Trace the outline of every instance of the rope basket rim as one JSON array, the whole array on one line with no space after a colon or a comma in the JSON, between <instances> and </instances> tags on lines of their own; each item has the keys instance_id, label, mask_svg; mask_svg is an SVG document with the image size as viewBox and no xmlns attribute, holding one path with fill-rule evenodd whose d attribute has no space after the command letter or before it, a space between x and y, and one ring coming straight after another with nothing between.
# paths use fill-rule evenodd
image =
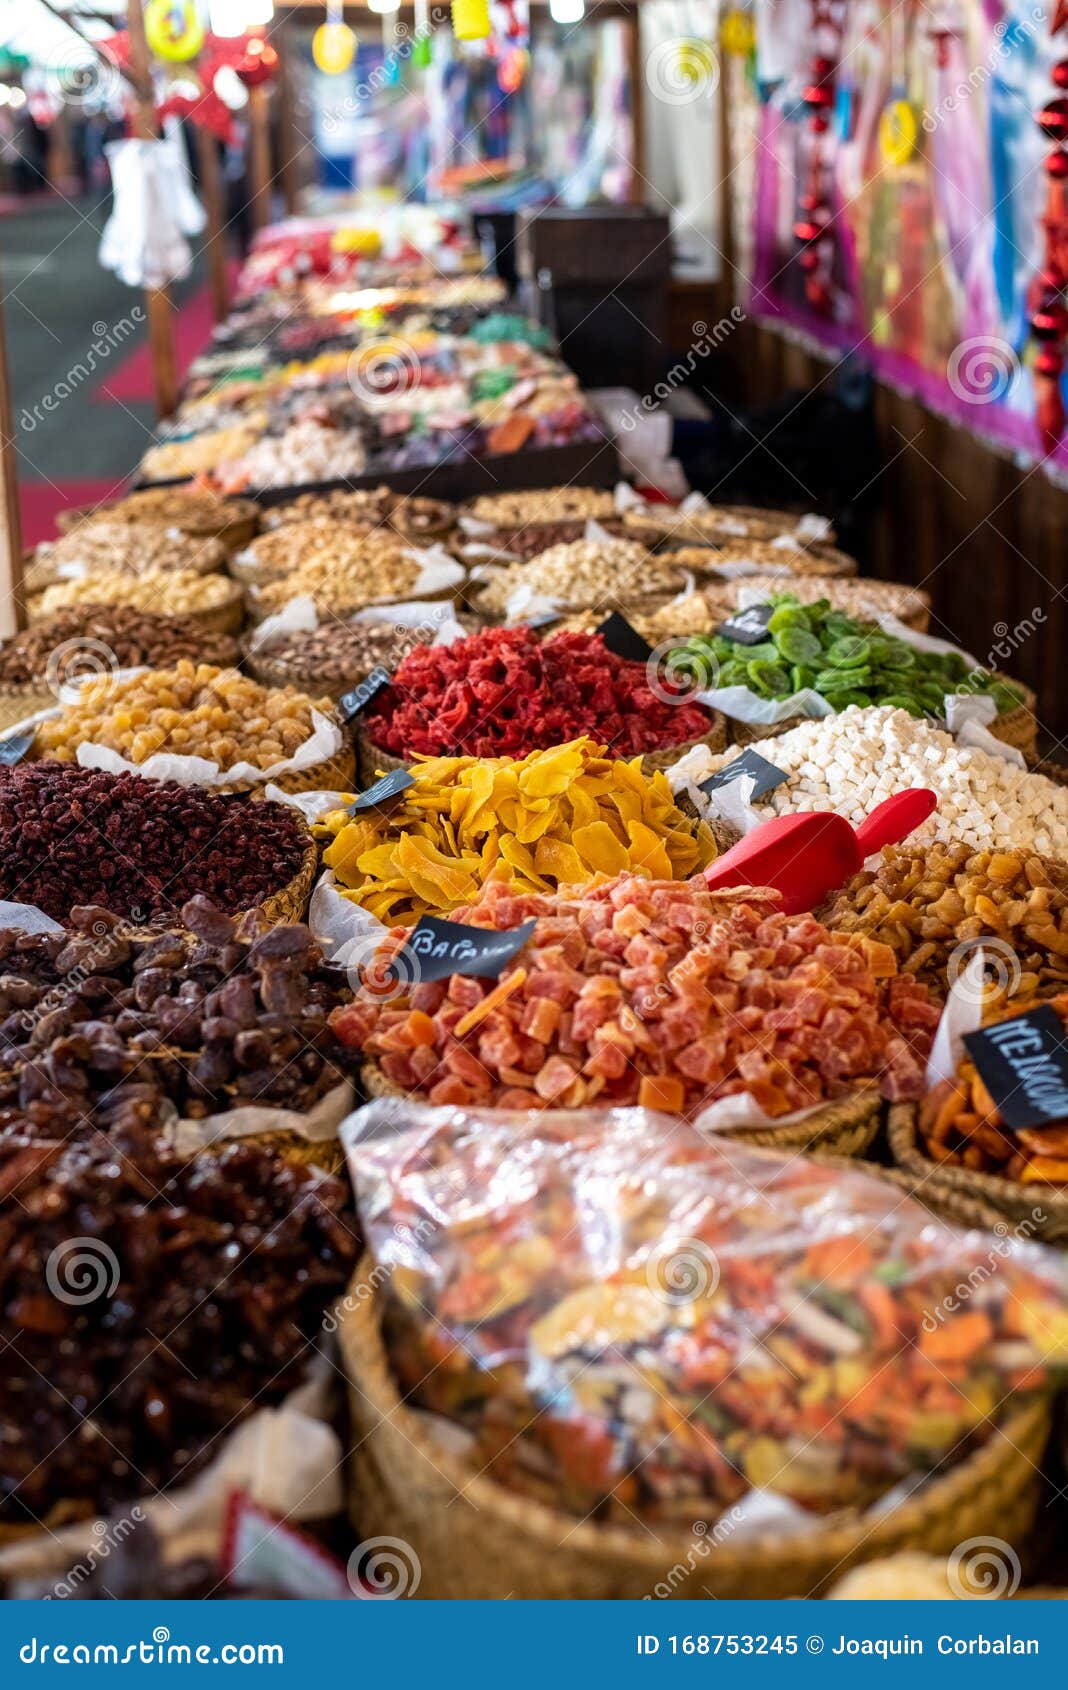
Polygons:
<instances>
[{"instance_id":1,"label":"rope basket rim","mask_svg":"<svg viewBox=\"0 0 1068 1690\"><path fill-rule=\"evenodd\" d=\"M1047 1217L1039 1226L1040 1235L1051 1224L1060 1233L1068 1234L1068 1192L1040 1182L1030 1185L994 1174L938 1162L927 1154L921 1143L919 1133L919 1106L913 1103L895 1103L888 1112L888 1140L897 1165L949 1192L956 1193L983 1205L1003 1218L1033 1217L1037 1208Z\"/></svg>"}]
</instances>

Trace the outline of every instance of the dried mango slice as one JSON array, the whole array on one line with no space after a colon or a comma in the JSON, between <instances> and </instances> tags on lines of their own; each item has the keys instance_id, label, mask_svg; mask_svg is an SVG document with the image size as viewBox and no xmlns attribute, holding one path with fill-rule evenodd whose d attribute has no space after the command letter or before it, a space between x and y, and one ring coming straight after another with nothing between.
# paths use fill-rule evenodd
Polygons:
<instances>
[{"instance_id":1,"label":"dried mango slice","mask_svg":"<svg viewBox=\"0 0 1068 1690\"><path fill-rule=\"evenodd\" d=\"M587 827L576 829L572 835L575 848L591 872L612 876L624 872L630 867L629 856L626 847L616 836L606 821L598 821Z\"/></svg>"}]
</instances>

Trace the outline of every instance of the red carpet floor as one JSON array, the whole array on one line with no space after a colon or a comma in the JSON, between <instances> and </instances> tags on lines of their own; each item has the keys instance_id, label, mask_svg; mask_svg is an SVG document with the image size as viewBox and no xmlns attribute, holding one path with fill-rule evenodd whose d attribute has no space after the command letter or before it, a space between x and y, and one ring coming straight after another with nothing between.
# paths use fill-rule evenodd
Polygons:
<instances>
[{"instance_id":1,"label":"red carpet floor","mask_svg":"<svg viewBox=\"0 0 1068 1690\"><path fill-rule=\"evenodd\" d=\"M125 482L125 476L111 480L73 481L55 485L49 482L21 482L19 489L23 544L26 549L56 536L55 518L58 511L71 506L93 505L120 492Z\"/></svg>"}]
</instances>

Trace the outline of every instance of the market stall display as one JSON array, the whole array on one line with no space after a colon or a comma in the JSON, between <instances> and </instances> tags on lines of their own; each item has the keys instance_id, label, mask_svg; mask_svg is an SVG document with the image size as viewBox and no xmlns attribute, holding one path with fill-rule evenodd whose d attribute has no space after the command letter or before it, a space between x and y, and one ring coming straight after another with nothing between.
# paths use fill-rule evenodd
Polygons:
<instances>
[{"instance_id":1,"label":"market stall display","mask_svg":"<svg viewBox=\"0 0 1068 1690\"><path fill-rule=\"evenodd\" d=\"M356 1437L343 1503L359 1533L400 1531L425 1556L428 1593L647 1595L696 1534L741 1509L739 1536L685 1593L763 1594L812 1595L849 1564L901 1547L947 1552L967 1530L1029 1532L1053 1395L1068 1369L1068 1283L1062 1258L1025 1242L1068 1240L1068 904L1068 772L1036 761L1040 701L988 660L952 648L921 589L862 576L825 518L622 486L600 422L545 329L516 313L451 214L402 205L283 225L256 238L231 307L124 497L67 512L25 571L30 623L0 650L0 1172L0 1351L13 1359L0 1384L0 1540L83 1522L202 1474L231 1435L305 1381L323 1317L340 1338ZM991 1077L979 1038L1046 1038L1054 1073L1027 1119ZM120 1292L83 1307L56 1297L47 1265L70 1236L101 1241L118 1262ZM991 1253L990 1239L947 1229L941 1215L987 1227L1021 1223L967 1306L928 1318ZM173 1356L150 1339L179 1330Z\"/></svg>"}]
</instances>

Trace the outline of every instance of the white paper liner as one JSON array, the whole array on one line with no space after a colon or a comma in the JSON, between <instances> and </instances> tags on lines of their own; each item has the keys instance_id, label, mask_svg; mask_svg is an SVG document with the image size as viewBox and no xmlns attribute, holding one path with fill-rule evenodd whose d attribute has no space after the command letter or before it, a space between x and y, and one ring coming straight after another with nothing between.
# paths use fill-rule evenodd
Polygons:
<instances>
[{"instance_id":1,"label":"white paper liner","mask_svg":"<svg viewBox=\"0 0 1068 1690\"><path fill-rule=\"evenodd\" d=\"M695 1119L694 1124L700 1132L711 1134L722 1133L745 1129L773 1127L787 1127L802 1122L827 1106L828 1099L785 1115L769 1117L748 1092L727 1096L707 1106Z\"/></svg>"},{"instance_id":2,"label":"white paper liner","mask_svg":"<svg viewBox=\"0 0 1068 1690\"><path fill-rule=\"evenodd\" d=\"M793 716L801 715L811 719L823 718L834 713L832 707L824 697L809 687L782 699L764 699L747 687L735 685L698 692L695 701L719 710L730 717L749 724L776 725Z\"/></svg>"},{"instance_id":3,"label":"white paper liner","mask_svg":"<svg viewBox=\"0 0 1068 1690\"><path fill-rule=\"evenodd\" d=\"M697 491L692 491L678 504L678 510L685 514L708 514L713 508L706 496Z\"/></svg>"},{"instance_id":4,"label":"white paper liner","mask_svg":"<svg viewBox=\"0 0 1068 1690\"><path fill-rule=\"evenodd\" d=\"M293 1521L329 1518L343 1509L344 1448L331 1423L334 1368L321 1356L313 1358L308 1379L275 1407L256 1411L225 1438L213 1462L188 1485L141 1500L135 1505L154 1528L169 1562L220 1548L230 1495L239 1489L272 1514ZM109 1530L89 1520L54 1531L41 1531L0 1546L0 1577L7 1579L63 1579L83 1560L96 1561ZM117 1507L115 1516L130 1518L133 1503Z\"/></svg>"},{"instance_id":5,"label":"white paper liner","mask_svg":"<svg viewBox=\"0 0 1068 1690\"><path fill-rule=\"evenodd\" d=\"M465 634L457 620L454 605L448 600L411 600L367 607L344 619L348 623L391 623L399 627L425 627L431 645L450 644ZM249 649L254 652L276 638L298 632L314 632L320 625L320 618L314 598L309 595L299 595L256 627L249 638Z\"/></svg>"},{"instance_id":6,"label":"white paper liner","mask_svg":"<svg viewBox=\"0 0 1068 1690\"><path fill-rule=\"evenodd\" d=\"M501 565L522 561L519 555L497 547L480 542L472 542L460 547L460 555L467 561L473 563L476 567L470 571L471 580L490 579L479 567L483 562L491 560Z\"/></svg>"},{"instance_id":7,"label":"white paper liner","mask_svg":"<svg viewBox=\"0 0 1068 1690\"><path fill-rule=\"evenodd\" d=\"M0 900L0 930L14 930L26 933L48 933L64 931L62 924L53 920L35 905L4 900Z\"/></svg>"},{"instance_id":8,"label":"white paper liner","mask_svg":"<svg viewBox=\"0 0 1068 1690\"><path fill-rule=\"evenodd\" d=\"M815 513L806 513L800 518L794 531L796 537L806 544L827 543L833 539L833 530L829 519Z\"/></svg>"},{"instance_id":9,"label":"white paper liner","mask_svg":"<svg viewBox=\"0 0 1068 1690\"><path fill-rule=\"evenodd\" d=\"M961 656L971 670L984 668L973 656L955 643L917 630L907 625L889 612L884 612L875 619L883 632L900 640L916 649L936 654Z\"/></svg>"},{"instance_id":10,"label":"white paper liner","mask_svg":"<svg viewBox=\"0 0 1068 1690\"><path fill-rule=\"evenodd\" d=\"M936 1032L926 1070L926 1083L929 1091L943 1081L952 1079L965 1053L963 1037L981 1027L985 977L985 957L981 946L976 946L950 988Z\"/></svg>"},{"instance_id":11,"label":"white paper liner","mask_svg":"<svg viewBox=\"0 0 1068 1690\"><path fill-rule=\"evenodd\" d=\"M969 720L965 722L957 737L959 744L966 747L973 747L1002 758L1023 770L1027 770L1027 762L1022 750L1005 742L993 734L984 726L977 722Z\"/></svg>"},{"instance_id":12,"label":"white paper liner","mask_svg":"<svg viewBox=\"0 0 1068 1690\"><path fill-rule=\"evenodd\" d=\"M617 514L622 515L629 510L645 510L649 509L649 504L630 484L620 481L615 486L613 493L614 504Z\"/></svg>"},{"instance_id":13,"label":"white paper liner","mask_svg":"<svg viewBox=\"0 0 1068 1690\"><path fill-rule=\"evenodd\" d=\"M505 602L504 610L506 622L522 622L533 618L562 616L565 607L562 601L548 594L541 593L529 583L523 583L511 592Z\"/></svg>"},{"instance_id":14,"label":"white paper liner","mask_svg":"<svg viewBox=\"0 0 1068 1690\"><path fill-rule=\"evenodd\" d=\"M307 923L327 962L333 967L351 970L370 961L375 950L390 931L384 924L349 898L343 897L338 889L332 871L326 869L315 885L310 902Z\"/></svg>"},{"instance_id":15,"label":"white paper liner","mask_svg":"<svg viewBox=\"0 0 1068 1690\"><path fill-rule=\"evenodd\" d=\"M307 792L291 793L268 782L264 790L263 799L287 804L297 809L309 824L320 819L324 815L346 805L356 794L344 794L336 791L323 789Z\"/></svg>"},{"instance_id":16,"label":"white paper liner","mask_svg":"<svg viewBox=\"0 0 1068 1690\"><path fill-rule=\"evenodd\" d=\"M279 637L301 632L313 632L319 625L318 612L313 598L306 594L297 596L290 600L278 611L269 616L252 631L249 640L249 651L257 651L271 641Z\"/></svg>"},{"instance_id":17,"label":"white paper liner","mask_svg":"<svg viewBox=\"0 0 1068 1690\"><path fill-rule=\"evenodd\" d=\"M77 762L83 767L114 773L132 773L148 780L159 781L173 780L185 785L197 785L212 788L248 781L258 784L275 778L284 773L297 772L333 758L344 743L340 726L312 708L313 731L292 756L262 770L245 761L224 770L215 762L202 758L162 752L154 753L141 764L132 763L111 748L85 741L77 747Z\"/></svg>"},{"instance_id":18,"label":"white paper liner","mask_svg":"<svg viewBox=\"0 0 1068 1690\"><path fill-rule=\"evenodd\" d=\"M744 559L721 560L716 557L711 566L715 574L726 580L738 579L754 574L781 576L784 581L791 579L795 572L787 565L769 564L765 561L748 560ZM767 597L762 594L759 603Z\"/></svg>"},{"instance_id":19,"label":"white paper liner","mask_svg":"<svg viewBox=\"0 0 1068 1690\"><path fill-rule=\"evenodd\" d=\"M164 1128L163 1135L169 1145L181 1155L193 1155L222 1140L234 1140L262 1133L290 1132L309 1144L322 1144L336 1140L341 1122L351 1110L355 1093L353 1084L346 1079L333 1087L307 1112L260 1105L244 1105L200 1119L182 1118Z\"/></svg>"}]
</instances>

